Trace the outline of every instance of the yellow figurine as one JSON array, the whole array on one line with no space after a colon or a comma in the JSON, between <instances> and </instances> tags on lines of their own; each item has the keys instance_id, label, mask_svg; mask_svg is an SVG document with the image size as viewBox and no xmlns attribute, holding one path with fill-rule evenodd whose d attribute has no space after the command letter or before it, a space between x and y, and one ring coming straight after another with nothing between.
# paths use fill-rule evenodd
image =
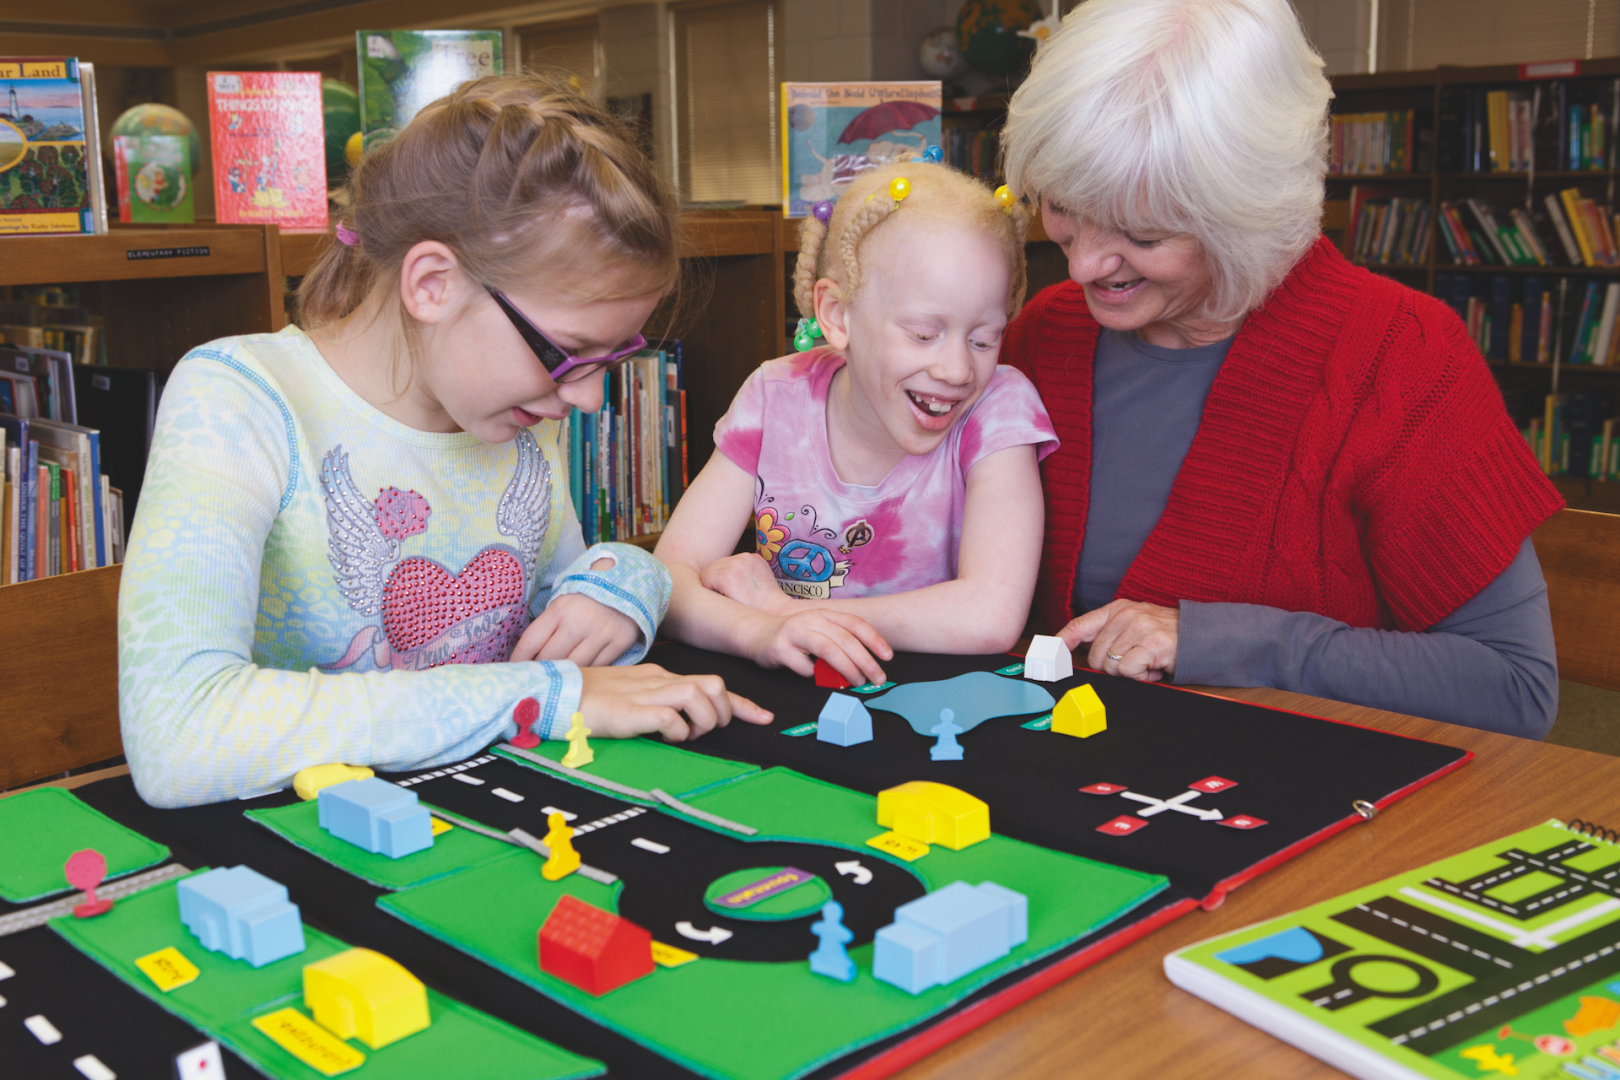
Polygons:
<instances>
[{"instance_id":1,"label":"yellow figurine","mask_svg":"<svg viewBox=\"0 0 1620 1080\"><path fill-rule=\"evenodd\" d=\"M581 862L579 854L572 848L571 841L573 831L566 823L566 819L562 813L556 812L547 817L549 829L543 841L551 853L540 870L547 881L557 881L577 870Z\"/></svg>"},{"instance_id":2,"label":"yellow figurine","mask_svg":"<svg viewBox=\"0 0 1620 1080\"><path fill-rule=\"evenodd\" d=\"M572 717L571 726L565 737L571 746L560 761L564 767L576 769L594 762L594 752L588 745L587 738L592 732L584 726L582 713L576 711Z\"/></svg>"}]
</instances>

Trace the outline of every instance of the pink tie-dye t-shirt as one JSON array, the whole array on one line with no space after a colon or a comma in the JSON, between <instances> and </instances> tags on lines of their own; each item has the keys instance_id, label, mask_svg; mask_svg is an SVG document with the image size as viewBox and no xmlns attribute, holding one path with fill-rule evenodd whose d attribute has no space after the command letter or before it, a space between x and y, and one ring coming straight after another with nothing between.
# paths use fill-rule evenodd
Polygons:
<instances>
[{"instance_id":1,"label":"pink tie-dye t-shirt","mask_svg":"<svg viewBox=\"0 0 1620 1080\"><path fill-rule=\"evenodd\" d=\"M1058 447L1055 431L1032 383L1015 368L999 366L979 399L930 454L906 457L878 486L858 486L841 481L830 458L826 418L828 390L845 357L825 347L764 363L748 378L715 430L715 447L728 459L756 477L755 509L756 551L769 562L781 588L790 595L806 598L849 598L905 592L956 578L968 473L984 457L1009 447L1034 443L1041 459Z\"/></svg>"}]
</instances>

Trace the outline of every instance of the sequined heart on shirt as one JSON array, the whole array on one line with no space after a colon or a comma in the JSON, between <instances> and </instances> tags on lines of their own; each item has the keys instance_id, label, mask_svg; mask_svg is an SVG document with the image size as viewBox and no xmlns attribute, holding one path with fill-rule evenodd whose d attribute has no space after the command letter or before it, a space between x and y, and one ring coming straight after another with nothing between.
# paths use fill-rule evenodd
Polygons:
<instances>
[{"instance_id":1,"label":"sequined heart on shirt","mask_svg":"<svg viewBox=\"0 0 1620 1080\"><path fill-rule=\"evenodd\" d=\"M517 557L506 550L490 549L474 557L459 574L452 574L434 561L418 557L405 558L390 573L383 590L383 623L392 649L408 654L442 638L459 625L505 608L504 615L495 626L473 625L467 635L451 635L444 644L445 654L423 665L505 661L528 621L523 603L524 571Z\"/></svg>"}]
</instances>

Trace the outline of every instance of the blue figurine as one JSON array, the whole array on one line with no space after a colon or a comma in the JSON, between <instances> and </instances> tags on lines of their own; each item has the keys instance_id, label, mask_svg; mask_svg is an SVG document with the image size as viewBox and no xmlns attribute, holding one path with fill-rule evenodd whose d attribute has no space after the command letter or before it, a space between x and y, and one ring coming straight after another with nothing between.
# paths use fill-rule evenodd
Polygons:
<instances>
[{"instance_id":1,"label":"blue figurine","mask_svg":"<svg viewBox=\"0 0 1620 1080\"><path fill-rule=\"evenodd\" d=\"M853 940L853 933L842 924L843 908L837 901L828 901L822 906L822 919L812 925L811 930L820 940L819 946L809 957L811 972L850 983L856 975L856 964L847 954L845 946Z\"/></svg>"},{"instance_id":2,"label":"blue figurine","mask_svg":"<svg viewBox=\"0 0 1620 1080\"><path fill-rule=\"evenodd\" d=\"M942 709L940 713L940 723L931 728L931 733L938 737L938 741L930 751L931 759L935 761L958 761L963 759L963 749L954 736L963 732L963 728L954 724L954 711L950 709Z\"/></svg>"}]
</instances>

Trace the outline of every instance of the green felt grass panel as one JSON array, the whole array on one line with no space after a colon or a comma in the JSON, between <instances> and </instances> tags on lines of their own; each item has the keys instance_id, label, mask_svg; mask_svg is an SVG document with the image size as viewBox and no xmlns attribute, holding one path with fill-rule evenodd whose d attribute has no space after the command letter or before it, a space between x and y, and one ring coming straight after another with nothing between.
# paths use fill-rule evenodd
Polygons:
<instances>
[{"instance_id":1,"label":"green felt grass panel","mask_svg":"<svg viewBox=\"0 0 1620 1080\"><path fill-rule=\"evenodd\" d=\"M657 788L683 799L756 773L757 766L688 752L655 738L593 739L590 743L596 759L580 771L645 791ZM531 752L559 762L568 749L568 743L548 740ZM513 755L501 755L529 769L535 766Z\"/></svg>"},{"instance_id":2,"label":"green felt grass panel","mask_svg":"<svg viewBox=\"0 0 1620 1080\"><path fill-rule=\"evenodd\" d=\"M699 1074L724 1080L780 1080L800 1076L850 1051L926 1020L995 979L1091 933L1166 888L1163 878L1112 867L995 836L960 853L938 848L908 868L936 888L955 880L996 881L1029 896L1030 940L1006 957L954 983L914 996L871 977L871 945L850 950L860 972L850 985L811 974L807 962L765 963L705 958L643 978L598 999L538 970L536 936L546 914L564 891L612 911L614 891L573 876L553 884L540 877L541 860L519 854L379 899L378 906ZM774 768L692 800L704 809L758 826L764 834L838 844L865 859L882 857L863 842L882 831L875 823L875 799Z\"/></svg>"},{"instance_id":3,"label":"green felt grass panel","mask_svg":"<svg viewBox=\"0 0 1620 1080\"><path fill-rule=\"evenodd\" d=\"M156 864L170 857L169 849L116 822L83 803L68 790L48 786L0 800L0 898L17 905L72 890L64 875L64 864L74 852L92 847L106 858L109 880Z\"/></svg>"},{"instance_id":4,"label":"green felt grass panel","mask_svg":"<svg viewBox=\"0 0 1620 1080\"><path fill-rule=\"evenodd\" d=\"M350 946L305 924L306 951L260 967L204 949L179 919L177 891L172 881L118 901L111 913L91 919L57 918L49 923L59 935L162 1006L216 1038L276 1080L316 1080L321 1076L251 1027L251 1020L288 1005L302 1009L302 969ZM430 990L431 1028L374 1052L356 1039L348 1043L366 1054L366 1064L345 1075L360 1080L429 1080L472 1075L491 1080L559 1080L598 1075L606 1070L598 1061L574 1055ZM172 945L200 970L197 980L164 994L134 964L135 959Z\"/></svg>"},{"instance_id":5,"label":"green felt grass panel","mask_svg":"<svg viewBox=\"0 0 1620 1080\"><path fill-rule=\"evenodd\" d=\"M375 886L396 890L420 884L486 861L512 849L509 845L457 826L435 837L433 847L396 859L366 850L335 837L318 825L318 801L312 800L279 807L246 811L247 817L323 860Z\"/></svg>"}]
</instances>

